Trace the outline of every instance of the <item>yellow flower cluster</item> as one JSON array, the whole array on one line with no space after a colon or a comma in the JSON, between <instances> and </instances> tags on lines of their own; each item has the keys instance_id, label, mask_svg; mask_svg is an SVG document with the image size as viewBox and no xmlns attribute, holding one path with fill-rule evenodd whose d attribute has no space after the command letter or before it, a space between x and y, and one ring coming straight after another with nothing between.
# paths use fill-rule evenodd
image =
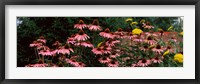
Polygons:
<instances>
[{"instance_id":1,"label":"yellow flower cluster","mask_svg":"<svg viewBox=\"0 0 200 84\"><path fill-rule=\"evenodd\" d=\"M140 30L142 29L136 28L132 30L132 34L137 35L139 35L144 31Z\"/></svg>"},{"instance_id":2,"label":"yellow flower cluster","mask_svg":"<svg viewBox=\"0 0 200 84\"><path fill-rule=\"evenodd\" d=\"M126 18L126 22L132 22L133 19L132 18L128 18L127 20Z\"/></svg>"},{"instance_id":3,"label":"yellow flower cluster","mask_svg":"<svg viewBox=\"0 0 200 84\"><path fill-rule=\"evenodd\" d=\"M181 53L177 53L176 55L175 53L174 60L180 63L184 62L183 61L183 55Z\"/></svg>"}]
</instances>

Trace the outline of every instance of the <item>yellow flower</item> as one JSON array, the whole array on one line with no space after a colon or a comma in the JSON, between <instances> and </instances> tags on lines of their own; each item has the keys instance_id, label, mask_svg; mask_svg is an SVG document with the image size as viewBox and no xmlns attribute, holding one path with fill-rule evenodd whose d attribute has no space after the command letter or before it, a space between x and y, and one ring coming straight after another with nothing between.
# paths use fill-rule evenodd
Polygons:
<instances>
[{"instance_id":1,"label":"yellow flower","mask_svg":"<svg viewBox=\"0 0 200 84\"><path fill-rule=\"evenodd\" d=\"M101 46L103 42L101 42L96 46L99 47Z\"/></svg>"},{"instance_id":2,"label":"yellow flower","mask_svg":"<svg viewBox=\"0 0 200 84\"><path fill-rule=\"evenodd\" d=\"M173 29L173 26L170 26L168 29L168 31Z\"/></svg>"},{"instance_id":3,"label":"yellow flower","mask_svg":"<svg viewBox=\"0 0 200 84\"><path fill-rule=\"evenodd\" d=\"M179 34L183 36L183 32L182 32Z\"/></svg>"},{"instance_id":4,"label":"yellow flower","mask_svg":"<svg viewBox=\"0 0 200 84\"><path fill-rule=\"evenodd\" d=\"M167 52L166 50L162 56L164 56L168 54L169 54L169 50L167 50Z\"/></svg>"},{"instance_id":5,"label":"yellow flower","mask_svg":"<svg viewBox=\"0 0 200 84\"><path fill-rule=\"evenodd\" d=\"M146 21L143 19L139 21L141 22L139 23L144 23Z\"/></svg>"},{"instance_id":6,"label":"yellow flower","mask_svg":"<svg viewBox=\"0 0 200 84\"><path fill-rule=\"evenodd\" d=\"M132 22L131 25L137 25L139 23L137 22Z\"/></svg>"},{"instance_id":7,"label":"yellow flower","mask_svg":"<svg viewBox=\"0 0 200 84\"><path fill-rule=\"evenodd\" d=\"M134 19L131 18L129 18L125 20L127 21L125 22L130 22Z\"/></svg>"},{"instance_id":8,"label":"yellow flower","mask_svg":"<svg viewBox=\"0 0 200 84\"><path fill-rule=\"evenodd\" d=\"M136 34L139 35L144 31L140 30L142 29L136 28L132 30L132 34Z\"/></svg>"},{"instance_id":9,"label":"yellow flower","mask_svg":"<svg viewBox=\"0 0 200 84\"><path fill-rule=\"evenodd\" d=\"M174 60L180 63L184 62L183 61L183 55L181 53L177 53L176 55L175 53Z\"/></svg>"}]
</instances>

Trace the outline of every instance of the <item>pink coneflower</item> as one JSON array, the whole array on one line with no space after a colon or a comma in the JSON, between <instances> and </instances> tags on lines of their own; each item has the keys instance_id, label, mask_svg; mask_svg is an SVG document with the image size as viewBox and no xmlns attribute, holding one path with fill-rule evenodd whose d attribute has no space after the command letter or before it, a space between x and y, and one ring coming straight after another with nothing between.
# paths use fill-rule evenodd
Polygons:
<instances>
[{"instance_id":1,"label":"pink coneflower","mask_svg":"<svg viewBox=\"0 0 200 84\"><path fill-rule=\"evenodd\" d=\"M49 50L51 49L47 46L38 46L37 49L40 50Z\"/></svg>"},{"instance_id":2,"label":"pink coneflower","mask_svg":"<svg viewBox=\"0 0 200 84\"><path fill-rule=\"evenodd\" d=\"M113 33L115 34L114 37L122 39L127 37L125 35L120 33L119 34Z\"/></svg>"},{"instance_id":3,"label":"pink coneflower","mask_svg":"<svg viewBox=\"0 0 200 84\"><path fill-rule=\"evenodd\" d=\"M29 65L25 65L25 67L48 67L48 64L27 64Z\"/></svg>"},{"instance_id":4,"label":"pink coneflower","mask_svg":"<svg viewBox=\"0 0 200 84\"><path fill-rule=\"evenodd\" d=\"M145 41L146 42L151 45L157 44L156 43L156 42L157 41L153 40L154 39L150 36L149 35Z\"/></svg>"},{"instance_id":5,"label":"pink coneflower","mask_svg":"<svg viewBox=\"0 0 200 84\"><path fill-rule=\"evenodd\" d=\"M155 26L147 25L145 26L144 27L144 28L149 29L153 29L154 27Z\"/></svg>"},{"instance_id":6,"label":"pink coneflower","mask_svg":"<svg viewBox=\"0 0 200 84\"><path fill-rule=\"evenodd\" d=\"M177 42L177 39L174 37L170 37L172 38L168 40L170 41L171 39L171 41L176 42Z\"/></svg>"},{"instance_id":7,"label":"pink coneflower","mask_svg":"<svg viewBox=\"0 0 200 84\"><path fill-rule=\"evenodd\" d=\"M141 37L137 37L133 39L134 42L138 42L139 43L143 42L143 38L142 40Z\"/></svg>"},{"instance_id":8,"label":"pink coneflower","mask_svg":"<svg viewBox=\"0 0 200 84\"><path fill-rule=\"evenodd\" d=\"M110 32L113 38L112 38L113 40L116 36L116 38L120 36L113 32ZM111 39L111 38L110 37L110 39Z\"/></svg>"},{"instance_id":9,"label":"pink coneflower","mask_svg":"<svg viewBox=\"0 0 200 84\"><path fill-rule=\"evenodd\" d=\"M77 46L81 46L81 42L78 42L73 45Z\"/></svg>"},{"instance_id":10,"label":"pink coneflower","mask_svg":"<svg viewBox=\"0 0 200 84\"><path fill-rule=\"evenodd\" d=\"M145 67L151 64L151 60L143 59L141 61L140 59L138 63L137 64L138 66Z\"/></svg>"},{"instance_id":11,"label":"pink coneflower","mask_svg":"<svg viewBox=\"0 0 200 84\"><path fill-rule=\"evenodd\" d=\"M92 25L87 26L89 27L89 30L94 31L101 31L102 29L99 25L99 23L97 19L95 19L92 24Z\"/></svg>"},{"instance_id":12,"label":"pink coneflower","mask_svg":"<svg viewBox=\"0 0 200 84\"><path fill-rule=\"evenodd\" d=\"M59 41L57 41L53 44L51 45L54 46L58 47L62 45Z\"/></svg>"},{"instance_id":13,"label":"pink coneflower","mask_svg":"<svg viewBox=\"0 0 200 84\"><path fill-rule=\"evenodd\" d=\"M159 64L164 61L162 61L162 60L158 58L158 56L156 56L156 57L151 59L152 62L155 63L159 63Z\"/></svg>"},{"instance_id":14,"label":"pink coneflower","mask_svg":"<svg viewBox=\"0 0 200 84\"><path fill-rule=\"evenodd\" d=\"M125 37L131 40L134 38L139 37L137 35L133 35L132 32L129 32L127 36Z\"/></svg>"},{"instance_id":15,"label":"pink coneflower","mask_svg":"<svg viewBox=\"0 0 200 84\"><path fill-rule=\"evenodd\" d=\"M61 49L58 49L57 53L60 54L61 53L62 54L66 54L70 55L70 52L74 52L74 50L68 46L70 45L68 44L64 44L66 45L59 48Z\"/></svg>"},{"instance_id":16,"label":"pink coneflower","mask_svg":"<svg viewBox=\"0 0 200 84\"><path fill-rule=\"evenodd\" d=\"M164 51L164 50L159 44L154 48L151 50L155 52L157 52L155 53L162 54L160 53Z\"/></svg>"},{"instance_id":17,"label":"pink coneflower","mask_svg":"<svg viewBox=\"0 0 200 84\"><path fill-rule=\"evenodd\" d=\"M119 54L120 53L121 54L125 54L127 49L125 48L120 48Z\"/></svg>"},{"instance_id":18,"label":"pink coneflower","mask_svg":"<svg viewBox=\"0 0 200 84\"><path fill-rule=\"evenodd\" d=\"M51 67L57 67L59 66L55 64L51 64Z\"/></svg>"},{"instance_id":19,"label":"pink coneflower","mask_svg":"<svg viewBox=\"0 0 200 84\"><path fill-rule=\"evenodd\" d=\"M122 28L118 28L118 30L114 33L119 34L124 34L124 33Z\"/></svg>"},{"instance_id":20,"label":"pink coneflower","mask_svg":"<svg viewBox=\"0 0 200 84\"><path fill-rule=\"evenodd\" d=\"M53 54L54 52L54 55L58 54L59 49L61 49L61 47L59 47L59 48L52 51Z\"/></svg>"},{"instance_id":21,"label":"pink coneflower","mask_svg":"<svg viewBox=\"0 0 200 84\"><path fill-rule=\"evenodd\" d=\"M168 46L163 50L170 50L168 51L172 53L176 51L170 46Z\"/></svg>"},{"instance_id":22,"label":"pink coneflower","mask_svg":"<svg viewBox=\"0 0 200 84\"><path fill-rule=\"evenodd\" d=\"M85 22L83 20L79 20L79 23L74 25L74 28L81 29L81 30L87 27L87 25L83 23Z\"/></svg>"},{"instance_id":23,"label":"pink coneflower","mask_svg":"<svg viewBox=\"0 0 200 84\"><path fill-rule=\"evenodd\" d=\"M100 48L105 49L111 51L113 49L109 46L105 45Z\"/></svg>"},{"instance_id":24,"label":"pink coneflower","mask_svg":"<svg viewBox=\"0 0 200 84\"><path fill-rule=\"evenodd\" d=\"M107 64L109 67L118 67L119 65L120 64L116 61L112 61Z\"/></svg>"},{"instance_id":25,"label":"pink coneflower","mask_svg":"<svg viewBox=\"0 0 200 84\"><path fill-rule=\"evenodd\" d=\"M117 52L121 52L121 50L119 49L112 49Z\"/></svg>"},{"instance_id":26,"label":"pink coneflower","mask_svg":"<svg viewBox=\"0 0 200 84\"><path fill-rule=\"evenodd\" d=\"M69 60L66 62L74 66L79 66L79 63L75 60Z\"/></svg>"},{"instance_id":27,"label":"pink coneflower","mask_svg":"<svg viewBox=\"0 0 200 84\"><path fill-rule=\"evenodd\" d=\"M111 60L111 59L107 57L102 57L104 58L99 58L99 62L104 64L110 62Z\"/></svg>"},{"instance_id":28,"label":"pink coneflower","mask_svg":"<svg viewBox=\"0 0 200 84\"><path fill-rule=\"evenodd\" d=\"M84 41L90 38L87 34L85 34L83 30L79 30L79 32L80 33L76 34L77 35L73 38L79 41Z\"/></svg>"},{"instance_id":29,"label":"pink coneflower","mask_svg":"<svg viewBox=\"0 0 200 84\"><path fill-rule=\"evenodd\" d=\"M132 67L137 67L138 66L137 63L135 63L130 66Z\"/></svg>"},{"instance_id":30,"label":"pink coneflower","mask_svg":"<svg viewBox=\"0 0 200 84\"><path fill-rule=\"evenodd\" d=\"M27 64L29 65L25 65L25 67L31 67L31 64Z\"/></svg>"},{"instance_id":31,"label":"pink coneflower","mask_svg":"<svg viewBox=\"0 0 200 84\"><path fill-rule=\"evenodd\" d=\"M86 65L84 63L80 62L79 61L77 66L75 63L75 67L85 67Z\"/></svg>"},{"instance_id":32,"label":"pink coneflower","mask_svg":"<svg viewBox=\"0 0 200 84\"><path fill-rule=\"evenodd\" d=\"M75 44L76 43L75 39L76 40L74 37L76 36L74 35L68 38L66 43L71 44Z\"/></svg>"},{"instance_id":33,"label":"pink coneflower","mask_svg":"<svg viewBox=\"0 0 200 84\"><path fill-rule=\"evenodd\" d=\"M37 49L40 50L44 49L45 46L38 46Z\"/></svg>"},{"instance_id":34,"label":"pink coneflower","mask_svg":"<svg viewBox=\"0 0 200 84\"><path fill-rule=\"evenodd\" d=\"M76 60L77 58L81 58L81 56L75 55L73 56L71 56L70 59L72 60Z\"/></svg>"},{"instance_id":35,"label":"pink coneflower","mask_svg":"<svg viewBox=\"0 0 200 84\"><path fill-rule=\"evenodd\" d=\"M71 44L75 44L76 43L75 38L71 37L68 38L66 43Z\"/></svg>"},{"instance_id":36,"label":"pink coneflower","mask_svg":"<svg viewBox=\"0 0 200 84\"><path fill-rule=\"evenodd\" d=\"M121 53L121 50L117 47L112 47L112 51L117 53Z\"/></svg>"},{"instance_id":37,"label":"pink coneflower","mask_svg":"<svg viewBox=\"0 0 200 84\"><path fill-rule=\"evenodd\" d=\"M99 48L94 48L93 47L92 52L97 55L102 55L103 54L103 50L102 49L98 47Z\"/></svg>"},{"instance_id":38,"label":"pink coneflower","mask_svg":"<svg viewBox=\"0 0 200 84\"><path fill-rule=\"evenodd\" d=\"M70 61L70 59L66 58L65 61L67 63L71 62Z\"/></svg>"},{"instance_id":39,"label":"pink coneflower","mask_svg":"<svg viewBox=\"0 0 200 84\"><path fill-rule=\"evenodd\" d=\"M50 49L50 52L52 56L55 56L57 53L57 48L56 50Z\"/></svg>"},{"instance_id":40,"label":"pink coneflower","mask_svg":"<svg viewBox=\"0 0 200 84\"><path fill-rule=\"evenodd\" d=\"M125 61L132 59L129 57L124 57L123 56L122 61L126 62Z\"/></svg>"},{"instance_id":41,"label":"pink coneflower","mask_svg":"<svg viewBox=\"0 0 200 84\"><path fill-rule=\"evenodd\" d=\"M145 52L146 51L149 49L147 45L140 47L139 49Z\"/></svg>"},{"instance_id":42,"label":"pink coneflower","mask_svg":"<svg viewBox=\"0 0 200 84\"><path fill-rule=\"evenodd\" d=\"M159 36L157 34L148 32L143 33L148 36Z\"/></svg>"},{"instance_id":43,"label":"pink coneflower","mask_svg":"<svg viewBox=\"0 0 200 84\"><path fill-rule=\"evenodd\" d=\"M120 54L115 52L112 52L110 56L110 58L115 58L120 56Z\"/></svg>"},{"instance_id":44,"label":"pink coneflower","mask_svg":"<svg viewBox=\"0 0 200 84\"><path fill-rule=\"evenodd\" d=\"M34 42L30 44L30 47L38 47L42 45L42 43L40 43L37 41L32 41Z\"/></svg>"},{"instance_id":45,"label":"pink coneflower","mask_svg":"<svg viewBox=\"0 0 200 84\"><path fill-rule=\"evenodd\" d=\"M118 28L118 32L117 30L114 34L117 36L114 37L119 38L121 38L122 39L126 37L125 35L124 37L124 33L122 29L123 28Z\"/></svg>"},{"instance_id":46,"label":"pink coneflower","mask_svg":"<svg viewBox=\"0 0 200 84\"><path fill-rule=\"evenodd\" d=\"M112 38L113 39L114 38L112 34L110 32L109 28L106 28L104 32L100 32L99 34L101 34L99 35L105 38Z\"/></svg>"},{"instance_id":47,"label":"pink coneflower","mask_svg":"<svg viewBox=\"0 0 200 84\"><path fill-rule=\"evenodd\" d=\"M107 47L108 46L112 46L110 47L115 46L116 43L120 43L120 40L116 40L110 39L107 41L106 42Z\"/></svg>"},{"instance_id":48,"label":"pink coneflower","mask_svg":"<svg viewBox=\"0 0 200 84\"><path fill-rule=\"evenodd\" d=\"M154 27L155 26L151 26L150 22L147 22L143 24L143 27L147 29L153 29Z\"/></svg>"},{"instance_id":49,"label":"pink coneflower","mask_svg":"<svg viewBox=\"0 0 200 84\"><path fill-rule=\"evenodd\" d=\"M112 48L106 45L105 45L101 47L102 49L103 54L111 54L111 50Z\"/></svg>"},{"instance_id":50,"label":"pink coneflower","mask_svg":"<svg viewBox=\"0 0 200 84\"><path fill-rule=\"evenodd\" d=\"M45 63L44 62L43 60L39 59L39 61L35 64L29 64L24 67L48 67L49 65Z\"/></svg>"},{"instance_id":51,"label":"pink coneflower","mask_svg":"<svg viewBox=\"0 0 200 84\"><path fill-rule=\"evenodd\" d=\"M120 42L120 40L112 40L111 44L121 43Z\"/></svg>"},{"instance_id":52,"label":"pink coneflower","mask_svg":"<svg viewBox=\"0 0 200 84\"><path fill-rule=\"evenodd\" d=\"M47 48L43 50L40 50L38 54L44 56L52 56L53 55L52 52L51 53L49 48Z\"/></svg>"},{"instance_id":53,"label":"pink coneflower","mask_svg":"<svg viewBox=\"0 0 200 84\"><path fill-rule=\"evenodd\" d=\"M74 44L77 46L82 46L92 48L94 48L93 44L92 44L89 42L81 42Z\"/></svg>"},{"instance_id":54,"label":"pink coneflower","mask_svg":"<svg viewBox=\"0 0 200 84\"><path fill-rule=\"evenodd\" d=\"M38 40L37 38L37 41L45 44L46 42L46 38L45 40L44 36L40 36Z\"/></svg>"}]
</instances>

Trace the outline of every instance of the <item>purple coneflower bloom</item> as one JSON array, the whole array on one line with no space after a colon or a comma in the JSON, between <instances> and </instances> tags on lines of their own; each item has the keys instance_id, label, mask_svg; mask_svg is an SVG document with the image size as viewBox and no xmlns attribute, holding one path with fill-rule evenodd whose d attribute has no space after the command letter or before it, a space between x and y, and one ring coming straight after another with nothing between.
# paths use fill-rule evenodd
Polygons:
<instances>
[{"instance_id":1,"label":"purple coneflower bloom","mask_svg":"<svg viewBox=\"0 0 200 84\"><path fill-rule=\"evenodd\" d=\"M159 58L157 55L156 57L151 59L152 62L154 63L158 63L161 64L159 63L164 62L160 59Z\"/></svg>"},{"instance_id":2,"label":"purple coneflower bloom","mask_svg":"<svg viewBox=\"0 0 200 84\"><path fill-rule=\"evenodd\" d=\"M115 58L120 56L120 54L115 52L112 52L110 56L110 58Z\"/></svg>"},{"instance_id":3,"label":"purple coneflower bloom","mask_svg":"<svg viewBox=\"0 0 200 84\"><path fill-rule=\"evenodd\" d=\"M102 57L104 58L99 58L99 62L104 64L110 62L111 60L111 59L107 57Z\"/></svg>"},{"instance_id":4,"label":"purple coneflower bloom","mask_svg":"<svg viewBox=\"0 0 200 84\"><path fill-rule=\"evenodd\" d=\"M156 42L157 41L153 40L154 39L150 36L149 35L145 41L149 44L152 45L156 44Z\"/></svg>"},{"instance_id":5,"label":"purple coneflower bloom","mask_svg":"<svg viewBox=\"0 0 200 84\"><path fill-rule=\"evenodd\" d=\"M38 47L42 45L43 44L37 41L32 41L34 42L30 44L30 47Z\"/></svg>"},{"instance_id":6,"label":"purple coneflower bloom","mask_svg":"<svg viewBox=\"0 0 200 84\"><path fill-rule=\"evenodd\" d=\"M92 52L97 55L102 55L103 54L103 50L102 49L98 47L99 48L94 48L93 47Z\"/></svg>"},{"instance_id":7,"label":"purple coneflower bloom","mask_svg":"<svg viewBox=\"0 0 200 84\"><path fill-rule=\"evenodd\" d=\"M138 63L137 64L138 66L145 67L151 64L151 60L143 59L141 61L140 59Z\"/></svg>"},{"instance_id":8,"label":"purple coneflower bloom","mask_svg":"<svg viewBox=\"0 0 200 84\"><path fill-rule=\"evenodd\" d=\"M142 40L141 37L137 37L133 39L134 42L138 42L139 43L143 42L143 38Z\"/></svg>"},{"instance_id":9,"label":"purple coneflower bloom","mask_svg":"<svg viewBox=\"0 0 200 84\"><path fill-rule=\"evenodd\" d=\"M145 52L146 51L149 49L147 45L140 47L139 49Z\"/></svg>"},{"instance_id":10,"label":"purple coneflower bloom","mask_svg":"<svg viewBox=\"0 0 200 84\"><path fill-rule=\"evenodd\" d=\"M118 67L119 65L120 64L116 61L112 61L107 64L109 67Z\"/></svg>"},{"instance_id":11,"label":"purple coneflower bloom","mask_svg":"<svg viewBox=\"0 0 200 84\"><path fill-rule=\"evenodd\" d=\"M81 29L81 30L87 27L87 25L83 23L85 22L83 20L79 20L79 23L74 25L74 28Z\"/></svg>"},{"instance_id":12,"label":"purple coneflower bloom","mask_svg":"<svg viewBox=\"0 0 200 84\"><path fill-rule=\"evenodd\" d=\"M85 34L83 30L80 30L78 34L76 34L76 36L74 38L79 41L84 41L90 38L87 34Z\"/></svg>"},{"instance_id":13,"label":"purple coneflower bloom","mask_svg":"<svg viewBox=\"0 0 200 84\"><path fill-rule=\"evenodd\" d=\"M165 50L162 48L163 47L158 44L155 48L154 48L151 50L157 53L160 54Z\"/></svg>"},{"instance_id":14,"label":"purple coneflower bloom","mask_svg":"<svg viewBox=\"0 0 200 84\"><path fill-rule=\"evenodd\" d=\"M92 25L87 26L89 27L89 30L94 31L101 31L102 29L99 25L99 23L97 19L95 19L92 24Z\"/></svg>"},{"instance_id":15,"label":"purple coneflower bloom","mask_svg":"<svg viewBox=\"0 0 200 84\"><path fill-rule=\"evenodd\" d=\"M45 40L44 36L40 36L38 40L37 38L37 41L45 44L46 42L46 38Z\"/></svg>"},{"instance_id":16,"label":"purple coneflower bloom","mask_svg":"<svg viewBox=\"0 0 200 84\"><path fill-rule=\"evenodd\" d=\"M99 34L101 34L99 35L105 38L112 38L113 39L114 38L112 34L110 32L109 28L106 28L104 32L100 32Z\"/></svg>"},{"instance_id":17,"label":"purple coneflower bloom","mask_svg":"<svg viewBox=\"0 0 200 84\"><path fill-rule=\"evenodd\" d=\"M62 53L60 54L66 54L70 55L70 52L74 52L74 50L73 49L69 47L69 44L65 44L65 46L60 47L57 52L58 54Z\"/></svg>"}]
</instances>

